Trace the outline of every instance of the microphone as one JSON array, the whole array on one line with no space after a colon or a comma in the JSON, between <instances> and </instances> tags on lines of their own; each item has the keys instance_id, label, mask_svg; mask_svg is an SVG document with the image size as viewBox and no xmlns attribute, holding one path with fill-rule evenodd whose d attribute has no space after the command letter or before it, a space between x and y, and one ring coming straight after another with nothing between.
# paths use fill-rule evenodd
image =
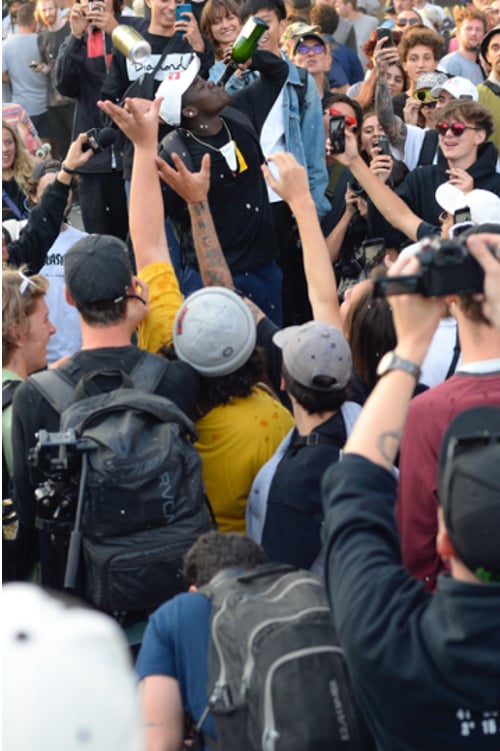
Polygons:
<instances>
[{"instance_id":1,"label":"microphone","mask_svg":"<svg viewBox=\"0 0 500 751\"><path fill-rule=\"evenodd\" d=\"M86 132L88 142L82 146L82 151L88 151L90 148L96 154L110 146L116 141L117 135L117 131L109 126L101 129L94 128Z\"/></svg>"}]
</instances>

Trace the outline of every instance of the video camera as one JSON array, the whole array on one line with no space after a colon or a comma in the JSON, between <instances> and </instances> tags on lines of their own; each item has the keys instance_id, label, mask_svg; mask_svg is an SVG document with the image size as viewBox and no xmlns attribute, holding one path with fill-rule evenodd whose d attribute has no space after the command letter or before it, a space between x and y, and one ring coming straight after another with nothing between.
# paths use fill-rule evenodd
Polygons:
<instances>
[{"instance_id":1,"label":"video camera","mask_svg":"<svg viewBox=\"0 0 500 751\"><path fill-rule=\"evenodd\" d=\"M391 277L380 277L374 281L374 296L379 297L401 294L419 294L425 297L438 297L453 294L462 295L480 293L484 291L484 271L475 259L470 255L465 244L457 238L453 240L443 240L439 238L421 240L418 256L421 267L419 274L405 276Z\"/></svg>"}]
</instances>

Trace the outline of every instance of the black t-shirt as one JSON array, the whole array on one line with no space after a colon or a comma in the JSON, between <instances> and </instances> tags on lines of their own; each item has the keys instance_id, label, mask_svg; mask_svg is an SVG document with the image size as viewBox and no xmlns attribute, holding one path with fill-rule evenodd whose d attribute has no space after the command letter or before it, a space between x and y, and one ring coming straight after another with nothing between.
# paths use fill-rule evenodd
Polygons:
<instances>
[{"instance_id":1,"label":"black t-shirt","mask_svg":"<svg viewBox=\"0 0 500 751\"><path fill-rule=\"evenodd\" d=\"M219 133L212 137L196 138L187 130L179 129L178 133L182 138L193 161L195 171L199 171L203 155L209 152L211 159L211 177L208 198L216 230L227 261L233 274L240 274L267 263L275 258L277 251L272 216L265 182L261 172L262 154L257 137L251 133L250 128L243 125L224 110L222 115L228 129L224 126ZM184 259L188 266L196 267L196 256L192 238L189 216L185 203L171 189L164 188L166 212L173 224L184 254ZM235 144L237 167L233 172L218 149L230 141L230 135Z\"/></svg>"}]
</instances>

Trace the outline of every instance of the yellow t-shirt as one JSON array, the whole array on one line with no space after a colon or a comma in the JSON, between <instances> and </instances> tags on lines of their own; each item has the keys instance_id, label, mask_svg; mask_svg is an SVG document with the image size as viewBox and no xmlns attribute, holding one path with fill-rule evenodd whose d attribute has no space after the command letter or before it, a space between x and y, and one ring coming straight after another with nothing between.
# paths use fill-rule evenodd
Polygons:
<instances>
[{"instance_id":1,"label":"yellow t-shirt","mask_svg":"<svg viewBox=\"0 0 500 751\"><path fill-rule=\"evenodd\" d=\"M244 398L238 397L232 398L228 404L216 407L199 420L196 424L199 439L195 445L201 455L203 470L203 478L207 495L214 512L220 532L246 533L245 510L252 483L258 471L269 459L294 424L294 418L283 405L263 388L255 387L249 397Z\"/></svg>"},{"instance_id":2,"label":"yellow t-shirt","mask_svg":"<svg viewBox=\"0 0 500 751\"><path fill-rule=\"evenodd\" d=\"M145 319L138 328L138 346L150 352L155 353L163 346L172 345L173 337L172 333L175 316L182 303L183 299L175 273L171 263L162 261L149 264L140 271L139 278L149 285L149 299L150 311Z\"/></svg>"}]
</instances>

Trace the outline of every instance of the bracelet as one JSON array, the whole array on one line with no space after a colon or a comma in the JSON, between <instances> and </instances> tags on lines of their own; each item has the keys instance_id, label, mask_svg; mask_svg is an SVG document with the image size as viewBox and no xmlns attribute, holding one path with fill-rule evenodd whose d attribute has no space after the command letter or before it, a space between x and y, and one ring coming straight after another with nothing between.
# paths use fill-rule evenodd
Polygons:
<instances>
[{"instance_id":1,"label":"bracelet","mask_svg":"<svg viewBox=\"0 0 500 751\"><path fill-rule=\"evenodd\" d=\"M61 165L61 170L70 175L75 175L77 172L77 170L67 167L63 161Z\"/></svg>"}]
</instances>

